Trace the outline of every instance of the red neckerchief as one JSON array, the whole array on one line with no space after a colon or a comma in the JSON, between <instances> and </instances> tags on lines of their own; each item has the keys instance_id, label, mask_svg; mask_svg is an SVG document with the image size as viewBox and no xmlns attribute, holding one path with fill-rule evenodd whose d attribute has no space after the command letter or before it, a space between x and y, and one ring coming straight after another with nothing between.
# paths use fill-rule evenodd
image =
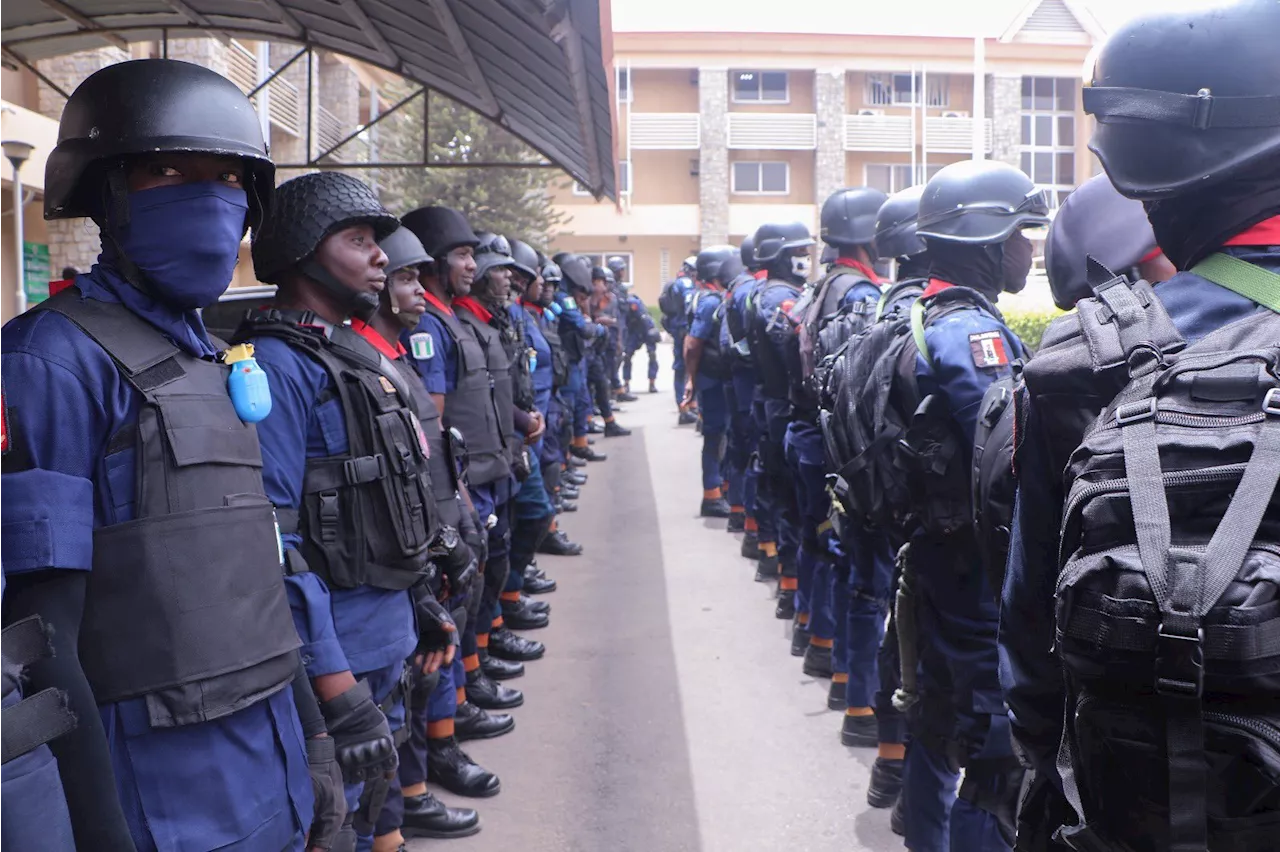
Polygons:
<instances>
[{"instance_id":1,"label":"red neckerchief","mask_svg":"<svg viewBox=\"0 0 1280 852\"><path fill-rule=\"evenodd\" d=\"M433 305L438 309L448 315L453 317L454 313L451 307L440 300L429 291L424 290L424 297L428 303Z\"/></svg>"},{"instance_id":2,"label":"red neckerchief","mask_svg":"<svg viewBox=\"0 0 1280 852\"><path fill-rule=\"evenodd\" d=\"M56 295L60 292L72 286L75 282L75 278L72 278L49 282L49 292L50 296Z\"/></svg>"},{"instance_id":3,"label":"red neckerchief","mask_svg":"<svg viewBox=\"0 0 1280 852\"><path fill-rule=\"evenodd\" d=\"M464 308L479 318L485 323L489 323L493 316L493 314L471 296L453 298L453 306L456 308Z\"/></svg>"},{"instance_id":4,"label":"red neckerchief","mask_svg":"<svg viewBox=\"0 0 1280 852\"><path fill-rule=\"evenodd\" d=\"M835 261L833 265L851 268L862 274L868 280L872 283L878 285L881 283L875 271L870 267L855 259L844 257L840 257Z\"/></svg>"},{"instance_id":5,"label":"red neckerchief","mask_svg":"<svg viewBox=\"0 0 1280 852\"><path fill-rule=\"evenodd\" d=\"M934 278L929 278L929 284L922 294L920 298L929 298L938 294L944 290L956 286L948 282Z\"/></svg>"},{"instance_id":6,"label":"red neckerchief","mask_svg":"<svg viewBox=\"0 0 1280 852\"><path fill-rule=\"evenodd\" d=\"M759 270L754 273L752 273L754 278L757 280L765 280L768 278L768 274L767 270Z\"/></svg>"},{"instance_id":7,"label":"red neckerchief","mask_svg":"<svg viewBox=\"0 0 1280 852\"><path fill-rule=\"evenodd\" d=\"M397 342L393 348L381 334L370 325L357 318L352 318L350 327L369 342L382 354L392 360L396 359L406 354L404 347Z\"/></svg>"},{"instance_id":8,"label":"red neckerchief","mask_svg":"<svg viewBox=\"0 0 1280 852\"><path fill-rule=\"evenodd\" d=\"M529 310L534 311L539 317L543 316L544 308L538 304L525 301L522 298L521 302L522 306Z\"/></svg>"},{"instance_id":9,"label":"red neckerchief","mask_svg":"<svg viewBox=\"0 0 1280 852\"><path fill-rule=\"evenodd\" d=\"M1244 231L1234 236L1225 242L1223 246L1275 246L1280 245L1280 216L1275 216L1257 223Z\"/></svg>"},{"instance_id":10,"label":"red neckerchief","mask_svg":"<svg viewBox=\"0 0 1280 852\"><path fill-rule=\"evenodd\" d=\"M1162 249L1157 246L1140 259L1139 264L1144 264L1154 260L1163 255Z\"/></svg>"},{"instance_id":11,"label":"red neckerchief","mask_svg":"<svg viewBox=\"0 0 1280 852\"><path fill-rule=\"evenodd\" d=\"M726 291L724 287L714 282L703 282L703 288L715 292L722 292Z\"/></svg>"}]
</instances>

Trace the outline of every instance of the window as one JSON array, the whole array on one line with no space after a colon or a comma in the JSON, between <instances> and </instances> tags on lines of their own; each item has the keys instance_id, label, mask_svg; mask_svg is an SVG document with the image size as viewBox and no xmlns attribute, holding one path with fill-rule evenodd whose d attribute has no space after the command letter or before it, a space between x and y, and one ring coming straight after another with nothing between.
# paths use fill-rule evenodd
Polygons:
<instances>
[{"instance_id":1,"label":"window","mask_svg":"<svg viewBox=\"0 0 1280 852\"><path fill-rule=\"evenodd\" d=\"M632 282L634 278L633 254L629 252L579 252L578 254L587 259L592 267L607 268L607 262L610 258L619 257L625 261L626 267L623 273L623 282Z\"/></svg>"},{"instance_id":2,"label":"window","mask_svg":"<svg viewBox=\"0 0 1280 852\"><path fill-rule=\"evenodd\" d=\"M616 83L615 90L618 103L632 103L631 74L630 67L615 69L615 77Z\"/></svg>"},{"instance_id":3,"label":"window","mask_svg":"<svg viewBox=\"0 0 1280 852\"><path fill-rule=\"evenodd\" d=\"M623 160L619 162L618 177L619 181L618 192L628 195L631 191L631 163L627 160ZM587 187L575 180L572 193L576 196L589 196L592 194Z\"/></svg>"},{"instance_id":4,"label":"window","mask_svg":"<svg viewBox=\"0 0 1280 852\"><path fill-rule=\"evenodd\" d=\"M927 176L923 176L918 180L912 180L912 166L908 164L867 164L865 168L865 185L878 189L888 194L903 190L919 183L924 183L941 169L942 165L930 165L927 170ZM916 172L921 173L921 165L916 165Z\"/></svg>"},{"instance_id":5,"label":"window","mask_svg":"<svg viewBox=\"0 0 1280 852\"><path fill-rule=\"evenodd\" d=\"M949 74L914 74L914 98L913 93L913 75L909 73L867 73L864 100L866 104L874 106L910 106L919 102L922 91L925 95L925 106L941 108L949 106L950 83Z\"/></svg>"},{"instance_id":6,"label":"window","mask_svg":"<svg viewBox=\"0 0 1280 852\"><path fill-rule=\"evenodd\" d=\"M1038 185L1044 188L1052 206L1056 207L1069 195L1075 184L1076 128L1076 80L1069 78L1023 77L1022 82L1021 140L1021 168Z\"/></svg>"},{"instance_id":7,"label":"window","mask_svg":"<svg viewBox=\"0 0 1280 852\"><path fill-rule=\"evenodd\" d=\"M787 73L783 71L733 71L733 101L751 103L787 103L789 99Z\"/></svg>"},{"instance_id":8,"label":"window","mask_svg":"<svg viewBox=\"0 0 1280 852\"><path fill-rule=\"evenodd\" d=\"M787 194L789 190L789 164L785 162L734 162L732 173L732 192L736 194Z\"/></svg>"}]
</instances>

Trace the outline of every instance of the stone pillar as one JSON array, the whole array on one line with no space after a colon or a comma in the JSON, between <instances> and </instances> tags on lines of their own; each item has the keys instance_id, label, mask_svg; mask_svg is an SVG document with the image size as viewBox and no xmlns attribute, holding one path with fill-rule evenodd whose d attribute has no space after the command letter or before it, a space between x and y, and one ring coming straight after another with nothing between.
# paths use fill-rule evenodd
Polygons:
<instances>
[{"instance_id":1,"label":"stone pillar","mask_svg":"<svg viewBox=\"0 0 1280 852\"><path fill-rule=\"evenodd\" d=\"M100 251L100 234L96 224L88 219L63 219L50 221L46 225L51 267L55 275L67 266L73 266L82 272L87 271L94 263ZM37 68L69 95L87 77L104 67L130 59L126 51L113 47L75 53L38 61ZM51 119L60 119L66 100L52 88L41 81L38 85L38 111Z\"/></svg>"},{"instance_id":2,"label":"stone pillar","mask_svg":"<svg viewBox=\"0 0 1280 852\"><path fill-rule=\"evenodd\" d=\"M699 68L698 76L701 124L700 173L699 184L701 245L705 247L729 242L729 195L730 185L727 141L728 107L728 68Z\"/></svg>"},{"instance_id":3,"label":"stone pillar","mask_svg":"<svg viewBox=\"0 0 1280 852\"><path fill-rule=\"evenodd\" d=\"M987 77L988 114L992 121L993 141L990 158L1021 168L1021 76L991 75Z\"/></svg>"},{"instance_id":4,"label":"stone pillar","mask_svg":"<svg viewBox=\"0 0 1280 852\"><path fill-rule=\"evenodd\" d=\"M820 207L831 194L847 185L843 131L846 97L846 71L842 68L820 69L815 72L815 97L817 128L817 145L815 153L815 203Z\"/></svg>"},{"instance_id":5,"label":"stone pillar","mask_svg":"<svg viewBox=\"0 0 1280 852\"><path fill-rule=\"evenodd\" d=\"M184 61L206 67L224 76L228 76L229 68L229 59L228 52L231 48L211 38L187 38L183 39L169 39L167 53L169 59Z\"/></svg>"}]
</instances>

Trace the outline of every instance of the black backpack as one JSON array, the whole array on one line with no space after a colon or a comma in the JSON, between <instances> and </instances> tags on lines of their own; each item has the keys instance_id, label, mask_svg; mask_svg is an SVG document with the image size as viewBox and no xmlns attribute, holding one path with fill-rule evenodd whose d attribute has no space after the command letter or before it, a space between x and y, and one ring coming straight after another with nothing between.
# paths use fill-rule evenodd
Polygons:
<instances>
[{"instance_id":1,"label":"black backpack","mask_svg":"<svg viewBox=\"0 0 1280 852\"><path fill-rule=\"evenodd\" d=\"M1121 388L1088 430L1067 464L1055 612L1055 649L1065 670L1067 726L1058 756L1064 791L1080 822L1061 833L1077 849L1257 851L1276 849L1280 820L1280 506L1275 493L1280 471L1280 305L1257 312L1186 346L1148 284L1111 276L1054 330L1051 365L1033 358L1024 374L1033 405L1054 398L1092 376L1094 387ZM1216 255L1191 271L1262 303L1280 286L1280 276L1225 255Z\"/></svg>"},{"instance_id":2,"label":"black backpack","mask_svg":"<svg viewBox=\"0 0 1280 852\"><path fill-rule=\"evenodd\" d=\"M1016 411L1015 394L1020 393L1014 376L993 383L984 395L976 428L972 460L973 523L982 564L996 598L1000 597L1008 554L1016 488L1016 479L1013 467Z\"/></svg>"},{"instance_id":3,"label":"black backpack","mask_svg":"<svg viewBox=\"0 0 1280 852\"><path fill-rule=\"evenodd\" d=\"M660 310L666 317L674 319L680 316L684 313L686 306L683 298L676 288L678 279L673 279L664 286L659 296L658 303Z\"/></svg>"}]
</instances>

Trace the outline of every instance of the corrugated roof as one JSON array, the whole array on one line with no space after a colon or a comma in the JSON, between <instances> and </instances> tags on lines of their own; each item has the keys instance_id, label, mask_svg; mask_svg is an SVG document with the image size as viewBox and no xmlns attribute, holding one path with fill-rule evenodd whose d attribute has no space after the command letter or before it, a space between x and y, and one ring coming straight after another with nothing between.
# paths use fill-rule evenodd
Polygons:
<instances>
[{"instance_id":1,"label":"corrugated roof","mask_svg":"<svg viewBox=\"0 0 1280 852\"><path fill-rule=\"evenodd\" d=\"M38 0L5 0L2 27L3 46L28 61L106 46L123 38L129 41L158 40L164 30L170 37L218 32L302 44L353 57L394 72L459 101L514 133L595 193L615 196L613 117L606 69L612 66L609 0L61 0L55 3Z\"/></svg>"}]
</instances>

